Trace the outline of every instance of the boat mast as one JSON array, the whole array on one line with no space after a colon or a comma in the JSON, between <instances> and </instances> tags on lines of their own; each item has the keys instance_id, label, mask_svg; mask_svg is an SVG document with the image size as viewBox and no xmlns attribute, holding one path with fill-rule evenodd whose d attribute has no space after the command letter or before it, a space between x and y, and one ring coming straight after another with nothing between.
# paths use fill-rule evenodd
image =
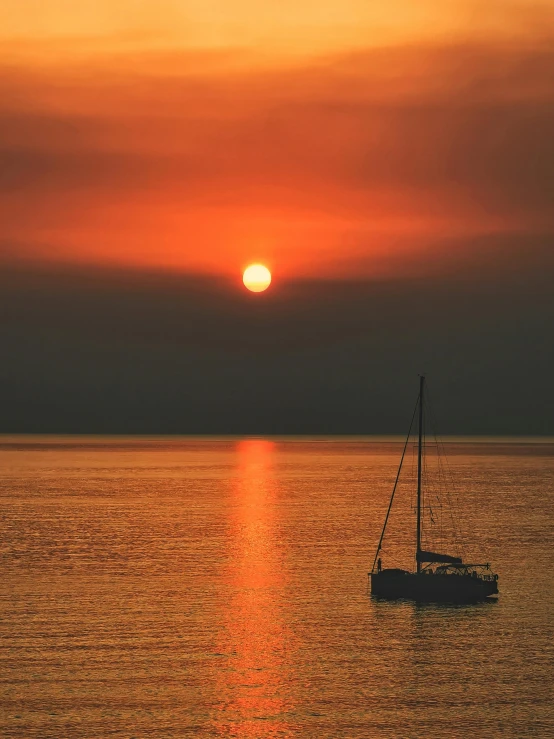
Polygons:
<instances>
[{"instance_id":1,"label":"boat mast","mask_svg":"<svg viewBox=\"0 0 554 739\"><path fill-rule=\"evenodd\" d=\"M424 392L425 376L421 375L420 378L419 404L419 420L418 443L418 456L417 479L417 524L416 547L416 557L417 573L421 571L420 555L421 549L421 492L422 470L423 425Z\"/></svg>"}]
</instances>

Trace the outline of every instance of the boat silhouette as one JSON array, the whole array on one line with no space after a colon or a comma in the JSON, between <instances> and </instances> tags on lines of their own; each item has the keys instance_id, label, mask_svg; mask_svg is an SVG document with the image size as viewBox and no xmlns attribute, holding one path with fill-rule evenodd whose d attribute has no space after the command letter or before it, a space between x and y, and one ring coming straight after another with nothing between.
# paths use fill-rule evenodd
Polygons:
<instances>
[{"instance_id":1,"label":"boat silhouette","mask_svg":"<svg viewBox=\"0 0 554 739\"><path fill-rule=\"evenodd\" d=\"M422 547L422 531L423 497L422 482L424 441L425 376L420 376L419 393L389 504L370 575L372 596L389 599L408 599L421 602L474 602L483 600L498 593L498 576L491 569L489 563L464 563L462 557L431 551ZM417 472L416 527L415 571L398 568L383 569L380 555L387 526L405 455L416 414L418 418Z\"/></svg>"}]
</instances>

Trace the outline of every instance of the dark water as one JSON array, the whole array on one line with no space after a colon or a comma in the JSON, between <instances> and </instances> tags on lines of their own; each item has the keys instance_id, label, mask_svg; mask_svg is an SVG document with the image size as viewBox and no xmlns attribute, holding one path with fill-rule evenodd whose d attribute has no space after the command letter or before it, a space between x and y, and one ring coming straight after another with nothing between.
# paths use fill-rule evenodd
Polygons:
<instances>
[{"instance_id":1,"label":"dark water","mask_svg":"<svg viewBox=\"0 0 554 739\"><path fill-rule=\"evenodd\" d=\"M446 445L473 550L492 562L500 577L500 598L495 602L471 606L430 606L375 602L367 595L367 577L398 462L401 444L370 441L161 440L148 442L4 440L0 447L1 557L0 638L1 736L22 738L183 737L553 737L552 658L554 443L459 443ZM383 557L389 561L403 557L402 542L413 534L413 517L408 504L405 515L390 519L399 537L387 539Z\"/></svg>"}]
</instances>

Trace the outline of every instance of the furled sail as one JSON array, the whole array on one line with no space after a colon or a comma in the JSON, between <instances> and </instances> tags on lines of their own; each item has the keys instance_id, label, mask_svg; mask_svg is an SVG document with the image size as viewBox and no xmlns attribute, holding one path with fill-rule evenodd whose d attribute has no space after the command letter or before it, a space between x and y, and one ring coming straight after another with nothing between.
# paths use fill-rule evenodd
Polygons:
<instances>
[{"instance_id":1,"label":"furled sail","mask_svg":"<svg viewBox=\"0 0 554 739\"><path fill-rule=\"evenodd\" d=\"M423 563L443 563L462 564L462 559L451 555L431 552L429 551L419 550L416 555L416 561Z\"/></svg>"}]
</instances>

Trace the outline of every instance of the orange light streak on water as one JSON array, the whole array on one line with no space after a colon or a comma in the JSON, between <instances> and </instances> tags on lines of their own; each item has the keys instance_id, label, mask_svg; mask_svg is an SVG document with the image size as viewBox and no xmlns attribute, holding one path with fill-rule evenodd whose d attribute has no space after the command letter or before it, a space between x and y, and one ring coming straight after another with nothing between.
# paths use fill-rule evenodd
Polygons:
<instances>
[{"instance_id":1,"label":"orange light streak on water","mask_svg":"<svg viewBox=\"0 0 554 739\"><path fill-rule=\"evenodd\" d=\"M285 581L285 574L278 545L278 484L272 470L276 444L265 440L245 440L237 443L237 475L231 494L228 581L229 597L224 616L225 627L219 647L220 653L227 658L220 672L221 684L217 686L221 698L220 709L215 721L217 732L224 736L255 737L289 736L290 730L286 714L291 708L288 693L289 676L286 647L287 643L281 598Z\"/></svg>"}]
</instances>

